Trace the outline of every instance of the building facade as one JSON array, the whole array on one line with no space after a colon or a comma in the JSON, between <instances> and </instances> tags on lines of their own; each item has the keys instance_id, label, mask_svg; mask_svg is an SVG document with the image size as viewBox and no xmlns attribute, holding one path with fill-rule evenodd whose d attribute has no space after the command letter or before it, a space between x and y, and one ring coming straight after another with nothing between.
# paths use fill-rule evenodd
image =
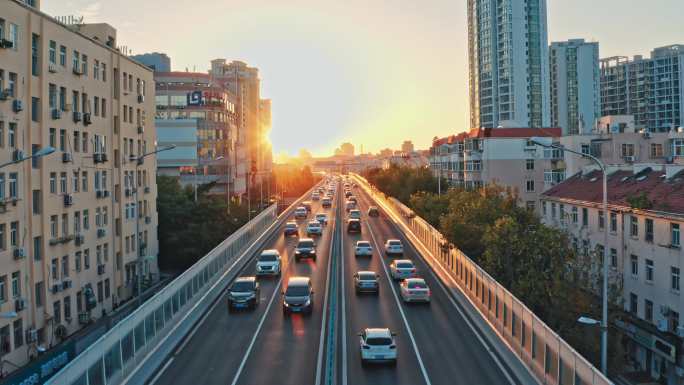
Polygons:
<instances>
[{"instance_id":1,"label":"building facade","mask_svg":"<svg viewBox=\"0 0 684 385\"><path fill-rule=\"evenodd\" d=\"M265 180L265 175L271 175L272 157L270 147L262 119L260 115L262 104L262 100L260 96L260 81L258 68L250 67L245 63L240 61L233 61L229 63L224 59L216 59L211 61L211 67L209 74L212 83L224 87L236 97L238 123L237 142L236 189L241 189L254 191L258 182L261 186ZM267 112L270 116L271 104L267 103ZM266 119L270 122L270 117Z\"/></svg>"},{"instance_id":2,"label":"building facade","mask_svg":"<svg viewBox=\"0 0 684 385\"><path fill-rule=\"evenodd\" d=\"M39 11L37 2L22 2L11 0L0 4L0 164L49 146L57 150L44 158L8 165L0 170L0 311L5 316L0 320L0 353L3 362L21 366L41 348L49 348L102 314L107 313L135 295L138 272L142 272L145 285L158 279L157 258L158 248L155 170L157 161L152 156L139 163L137 158L153 150L156 137L154 122L154 91L152 71L122 54L116 47L116 30L107 24L64 24ZM5 373L16 367L8 364L2 366Z\"/></svg>"},{"instance_id":3,"label":"building facade","mask_svg":"<svg viewBox=\"0 0 684 385\"><path fill-rule=\"evenodd\" d=\"M467 5L470 109L470 127L475 128L514 127L548 127L550 123L548 45L546 0L515 0L505 1L483 0L468 0Z\"/></svg>"},{"instance_id":4,"label":"building facade","mask_svg":"<svg viewBox=\"0 0 684 385\"><path fill-rule=\"evenodd\" d=\"M684 223L684 202L681 198L684 191L684 165L640 164L608 167L608 193L609 215L605 217L602 211L602 173L595 167L586 169L583 173L575 175L545 192L541 197L542 217L545 224L566 230L577 253L590 257L595 271L600 272L601 256L607 249L610 263L610 280L618 291L618 306L624 310L617 318L613 326L621 330L628 339L627 350L629 354L631 371L648 373L653 379L669 384L684 384L684 357L681 349L684 333L680 316L684 310L684 299L681 294L681 275L684 263L681 233ZM597 296L600 273L595 275Z\"/></svg>"},{"instance_id":5,"label":"building facade","mask_svg":"<svg viewBox=\"0 0 684 385\"><path fill-rule=\"evenodd\" d=\"M171 72L171 62L170 57L163 53L154 52L152 53L148 53L137 55L131 55L131 59L135 60L149 67L156 72Z\"/></svg>"},{"instance_id":6,"label":"building facade","mask_svg":"<svg viewBox=\"0 0 684 385\"><path fill-rule=\"evenodd\" d=\"M662 132L674 130L684 125L684 45L679 44L656 48L651 53L650 58L644 58L639 55L631 59L623 56L606 58L601 60L601 115L634 115L637 129L643 128L651 132Z\"/></svg>"},{"instance_id":7,"label":"building facade","mask_svg":"<svg viewBox=\"0 0 684 385\"><path fill-rule=\"evenodd\" d=\"M539 149L529 139L533 137L550 137L557 142L561 134L560 128L537 129L533 128L496 128L494 129L474 129L467 133L434 140L430 152L430 166L435 176L447 179L451 185L469 188L477 188L493 183L513 188L518 194L521 204L531 209L535 208L541 192L563 180L565 176L562 151L549 149Z\"/></svg>"},{"instance_id":8,"label":"building facade","mask_svg":"<svg viewBox=\"0 0 684 385\"><path fill-rule=\"evenodd\" d=\"M559 42L553 42L550 47L550 79L551 93L550 97L551 107L551 125L563 129L563 135L570 135L583 134L591 131L600 115L600 98L599 45L595 42L586 42L582 39L574 39L569 41Z\"/></svg>"},{"instance_id":9,"label":"building facade","mask_svg":"<svg viewBox=\"0 0 684 385\"><path fill-rule=\"evenodd\" d=\"M178 147L160 155L158 163L158 174L176 176L183 185L198 185L214 182L214 187L208 193L225 196L228 200L245 192L236 188L236 177L235 166L238 160L236 147L238 130L238 116L235 96L224 87L212 82L209 75L204 73L174 72L155 72L156 96L156 123L160 144L174 144Z\"/></svg>"}]
</instances>

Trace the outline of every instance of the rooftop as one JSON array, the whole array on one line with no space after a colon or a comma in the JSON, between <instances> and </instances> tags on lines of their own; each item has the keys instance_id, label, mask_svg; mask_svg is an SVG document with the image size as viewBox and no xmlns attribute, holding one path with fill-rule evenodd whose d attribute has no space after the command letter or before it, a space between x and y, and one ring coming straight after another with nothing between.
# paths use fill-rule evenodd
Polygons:
<instances>
[{"instance_id":1,"label":"rooftop","mask_svg":"<svg viewBox=\"0 0 684 385\"><path fill-rule=\"evenodd\" d=\"M654 166L642 169L626 170L622 169L609 174L607 183L608 197L609 204L613 206L632 207L630 200L644 196L648 202L642 201L639 208L648 211L684 215L684 171L681 167L669 170ZM595 170L583 175L579 173L544 192L541 196L596 203L602 203L602 171Z\"/></svg>"},{"instance_id":2,"label":"rooftop","mask_svg":"<svg viewBox=\"0 0 684 385\"><path fill-rule=\"evenodd\" d=\"M561 128L474 128L467 132L463 132L456 135L452 135L447 137L433 139L433 147L440 146L440 145L457 143L469 138L519 138L542 137L559 137L563 134Z\"/></svg>"}]
</instances>

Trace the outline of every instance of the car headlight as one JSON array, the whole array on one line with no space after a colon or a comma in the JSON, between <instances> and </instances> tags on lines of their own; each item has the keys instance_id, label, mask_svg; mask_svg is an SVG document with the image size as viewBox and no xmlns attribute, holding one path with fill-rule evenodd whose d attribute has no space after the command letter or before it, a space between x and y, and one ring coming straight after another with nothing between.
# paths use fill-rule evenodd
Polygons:
<instances>
[{"instance_id":1,"label":"car headlight","mask_svg":"<svg viewBox=\"0 0 684 385\"><path fill-rule=\"evenodd\" d=\"M295 254L301 254L301 251L299 250L295 250Z\"/></svg>"},{"instance_id":2,"label":"car headlight","mask_svg":"<svg viewBox=\"0 0 684 385\"><path fill-rule=\"evenodd\" d=\"M311 304L311 300L309 299L308 298L304 305L306 306L310 306Z\"/></svg>"},{"instance_id":3,"label":"car headlight","mask_svg":"<svg viewBox=\"0 0 684 385\"><path fill-rule=\"evenodd\" d=\"M283 304L285 307L289 307L289 304L287 302L283 302Z\"/></svg>"}]
</instances>

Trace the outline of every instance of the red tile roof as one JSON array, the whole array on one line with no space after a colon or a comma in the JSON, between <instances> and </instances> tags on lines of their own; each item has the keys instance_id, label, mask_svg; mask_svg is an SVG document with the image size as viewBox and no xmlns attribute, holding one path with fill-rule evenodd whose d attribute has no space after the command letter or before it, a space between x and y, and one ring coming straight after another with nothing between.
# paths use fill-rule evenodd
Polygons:
<instances>
[{"instance_id":1,"label":"red tile roof","mask_svg":"<svg viewBox=\"0 0 684 385\"><path fill-rule=\"evenodd\" d=\"M610 205L630 207L627 198L639 196L643 193L653 205L648 211L658 211L684 215L684 175L683 171L668 179L662 176L666 172L647 168L636 174L631 171L620 170L608 175L608 201ZM577 174L544 192L541 196L597 203L602 203L602 173L597 170L585 175Z\"/></svg>"},{"instance_id":2,"label":"red tile roof","mask_svg":"<svg viewBox=\"0 0 684 385\"><path fill-rule=\"evenodd\" d=\"M469 130L468 137L473 138L518 138L541 137L559 137L563 134L561 128L477 128Z\"/></svg>"}]
</instances>

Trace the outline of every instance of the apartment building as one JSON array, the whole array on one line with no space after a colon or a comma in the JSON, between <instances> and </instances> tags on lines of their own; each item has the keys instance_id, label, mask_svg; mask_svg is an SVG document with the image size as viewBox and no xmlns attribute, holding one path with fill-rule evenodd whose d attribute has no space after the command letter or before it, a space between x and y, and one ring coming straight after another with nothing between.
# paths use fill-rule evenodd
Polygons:
<instances>
[{"instance_id":1,"label":"apartment building","mask_svg":"<svg viewBox=\"0 0 684 385\"><path fill-rule=\"evenodd\" d=\"M156 259L158 254L155 174L156 162L152 156L139 163L137 158L155 148L153 72L117 51L116 30L107 24L65 24L39 11L39 2L7 0L0 3L0 164L50 146L57 151L46 157L10 165L0 169L0 353L3 373L7 373L36 355L39 349L51 347L92 320L112 310L134 294L139 271L146 284L159 278Z\"/></svg>"},{"instance_id":2,"label":"apartment building","mask_svg":"<svg viewBox=\"0 0 684 385\"><path fill-rule=\"evenodd\" d=\"M229 63L224 59L216 59L211 61L210 78L214 83L224 85L237 99L238 130L237 139L236 191L247 191L249 185L252 192L256 184L265 180L265 175L270 175L272 165L270 148L260 113L261 107L267 108L270 115L270 102L267 107L263 104L260 95L260 81L258 68L250 67L245 63L240 61L233 61Z\"/></svg>"},{"instance_id":3,"label":"apartment building","mask_svg":"<svg viewBox=\"0 0 684 385\"><path fill-rule=\"evenodd\" d=\"M205 73L177 72L162 72L156 71L154 75L156 91L156 126L160 145L177 145L175 149L160 154L158 160L158 174L163 175L170 175L178 177L182 185L194 185L214 182L215 186L208 193L225 196L227 200L242 193L235 190L237 155L236 147L238 130L238 119L236 97L224 87L211 81L210 76Z\"/></svg>"},{"instance_id":4,"label":"apartment building","mask_svg":"<svg viewBox=\"0 0 684 385\"><path fill-rule=\"evenodd\" d=\"M557 142L561 134L561 128L540 129L536 128L497 128L495 129L473 129L469 132L434 140L430 152L430 165L436 177L447 178L451 185L469 188L478 188L490 183L494 183L511 187L517 191L522 204L534 210L540 193L565 178L562 151L553 149L541 149L529 140L533 137L550 137Z\"/></svg>"},{"instance_id":5,"label":"apartment building","mask_svg":"<svg viewBox=\"0 0 684 385\"><path fill-rule=\"evenodd\" d=\"M643 128L651 132L664 132L673 130L684 125L684 45L679 44L655 48L648 59L638 54L631 59L624 56L610 57L601 60L601 115L634 115L637 128Z\"/></svg>"},{"instance_id":6,"label":"apartment building","mask_svg":"<svg viewBox=\"0 0 684 385\"><path fill-rule=\"evenodd\" d=\"M513 0L505 1L479 0L467 0L469 78L470 112L470 128L507 127L549 127L550 121L548 44L546 0Z\"/></svg>"},{"instance_id":7,"label":"apartment building","mask_svg":"<svg viewBox=\"0 0 684 385\"><path fill-rule=\"evenodd\" d=\"M644 163L655 164L684 164L684 130L678 130L663 132L650 132L643 129L637 131L633 115L625 116L608 116L600 118L595 129L588 133L580 135L571 135L561 137L559 142L563 147L595 156L607 165L628 165ZM566 151L564 155L565 172L568 177L579 172L584 168L593 164L591 159L580 157Z\"/></svg>"},{"instance_id":8,"label":"apartment building","mask_svg":"<svg viewBox=\"0 0 684 385\"><path fill-rule=\"evenodd\" d=\"M567 231L577 252L592 257L596 272L600 269L600 255L609 250L610 279L620 291L621 297L617 305L624 309L613 326L619 328L629 340L628 351L631 358L630 365L633 371L646 372L654 379L669 384L684 384L684 357L681 350L684 334L680 314L684 314L684 298L681 293L681 275L684 264L681 231L684 226L684 166L663 164L610 166L608 170L608 218L602 214L602 173L595 167L590 167L541 194L542 220L547 224ZM596 290L600 274L596 274Z\"/></svg>"},{"instance_id":9,"label":"apartment building","mask_svg":"<svg viewBox=\"0 0 684 385\"><path fill-rule=\"evenodd\" d=\"M171 60L169 56L164 53L153 52L151 53L146 53L138 55L133 55L129 57L149 67L156 72L171 72Z\"/></svg>"},{"instance_id":10,"label":"apartment building","mask_svg":"<svg viewBox=\"0 0 684 385\"><path fill-rule=\"evenodd\" d=\"M553 42L550 47L551 125L562 129L564 135L572 135L583 134L591 131L600 115L600 99L599 86L600 82L599 61L599 44L595 42L587 42L583 39L573 39L562 42Z\"/></svg>"}]
</instances>

